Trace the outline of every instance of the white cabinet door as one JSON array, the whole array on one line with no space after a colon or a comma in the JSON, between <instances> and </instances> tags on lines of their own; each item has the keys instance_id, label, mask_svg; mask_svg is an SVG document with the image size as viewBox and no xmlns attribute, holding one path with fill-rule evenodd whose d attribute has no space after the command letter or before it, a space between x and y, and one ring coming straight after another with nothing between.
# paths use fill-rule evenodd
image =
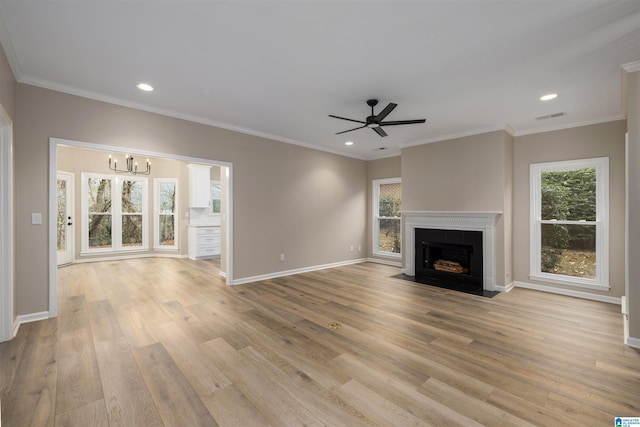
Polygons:
<instances>
[{"instance_id":1,"label":"white cabinet door","mask_svg":"<svg viewBox=\"0 0 640 427\"><path fill-rule=\"evenodd\" d=\"M210 187L210 172L211 166L194 164L186 165L189 169L190 208L210 208L210 196L211 192Z\"/></svg>"}]
</instances>

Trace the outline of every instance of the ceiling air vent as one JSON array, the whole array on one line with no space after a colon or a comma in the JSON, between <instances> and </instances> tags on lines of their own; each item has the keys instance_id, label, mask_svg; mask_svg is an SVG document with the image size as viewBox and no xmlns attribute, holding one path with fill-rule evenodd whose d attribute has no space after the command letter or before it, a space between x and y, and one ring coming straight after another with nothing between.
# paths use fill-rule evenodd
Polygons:
<instances>
[{"instance_id":1,"label":"ceiling air vent","mask_svg":"<svg viewBox=\"0 0 640 427\"><path fill-rule=\"evenodd\" d=\"M541 116L534 118L537 120L544 120L548 119L561 117L566 115L567 114L563 112L560 112L551 114L547 115Z\"/></svg>"}]
</instances>

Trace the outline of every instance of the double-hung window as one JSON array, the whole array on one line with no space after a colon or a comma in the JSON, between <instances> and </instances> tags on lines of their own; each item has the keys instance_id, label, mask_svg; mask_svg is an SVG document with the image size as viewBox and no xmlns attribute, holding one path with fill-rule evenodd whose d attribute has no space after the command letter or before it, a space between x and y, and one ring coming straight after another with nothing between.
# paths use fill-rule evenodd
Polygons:
<instances>
[{"instance_id":1,"label":"double-hung window","mask_svg":"<svg viewBox=\"0 0 640 427\"><path fill-rule=\"evenodd\" d=\"M177 179L154 179L155 189L154 197L155 203L155 219L154 240L154 247L161 249L178 249L177 236L178 231L177 222Z\"/></svg>"},{"instance_id":2,"label":"double-hung window","mask_svg":"<svg viewBox=\"0 0 640 427\"><path fill-rule=\"evenodd\" d=\"M137 250L148 250L147 224L148 218L147 211L147 179L141 177L108 175L88 173L82 173L82 210L83 214L81 219L82 241L82 252L86 254L91 253Z\"/></svg>"},{"instance_id":3,"label":"double-hung window","mask_svg":"<svg viewBox=\"0 0 640 427\"><path fill-rule=\"evenodd\" d=\"M393 178L391 179L373 180L372 184L373 196L373 254L385 256L397 257L401 256L401 178Z\"/></svg>"},{"instance_id":4,"label":"double-hung window","mask_svg":"<svg viewBox=\"0 0 640 427\"><path fill-rule=\"evenodd\" d=\"M530 224L530 278L539 280L603 290L609 289L608 279L608 158L590 159L534 164L530 166L531 217Z\"/></svg>"}]
</instances>

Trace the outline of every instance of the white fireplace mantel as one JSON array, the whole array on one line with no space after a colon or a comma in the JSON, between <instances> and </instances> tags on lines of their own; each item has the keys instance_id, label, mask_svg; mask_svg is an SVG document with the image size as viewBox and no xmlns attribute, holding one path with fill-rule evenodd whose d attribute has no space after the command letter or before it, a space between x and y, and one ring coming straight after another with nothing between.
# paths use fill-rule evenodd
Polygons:
<instances>
[{"instance_id":1,"label":"white fireplace mantel","mask_svg":"<svg viewBox=\"0 0 640 427\"><path fill-rule=\"evenodd\" d=\"M404 227L404 242L405 266L403 273L410 276L415 276L415 229L426 228L452 230L481 231L483 243L483 289L489 291L495 291L495 246L494 239L496 219L503 213L496 211L484 211L480 212L470 211L404 211L403 215Z\"/></svg>"}]
</instances>

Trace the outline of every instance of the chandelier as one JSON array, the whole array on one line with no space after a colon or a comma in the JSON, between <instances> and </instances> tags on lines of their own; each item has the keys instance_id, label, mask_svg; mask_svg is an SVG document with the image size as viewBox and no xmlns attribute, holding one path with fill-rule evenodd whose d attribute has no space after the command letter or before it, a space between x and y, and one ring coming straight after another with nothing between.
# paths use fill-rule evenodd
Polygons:
<instances>
[{"instance_id":1,"label":"chandelier","mask_svg":"<svg viewBox=\"0 0 640 427\"><path fill-rule=\"evenodd\" d=\"M117 169L117 159L112 159L112 155L109 155L109 169L117 173L129 173L135 175L149 175L151 171L151 164L149 160L150 159L146 159L146 171L138 171L138 163L134 161L134 157L127 154L125 158L126 169Z\"/></svg>"}]
</instances>

